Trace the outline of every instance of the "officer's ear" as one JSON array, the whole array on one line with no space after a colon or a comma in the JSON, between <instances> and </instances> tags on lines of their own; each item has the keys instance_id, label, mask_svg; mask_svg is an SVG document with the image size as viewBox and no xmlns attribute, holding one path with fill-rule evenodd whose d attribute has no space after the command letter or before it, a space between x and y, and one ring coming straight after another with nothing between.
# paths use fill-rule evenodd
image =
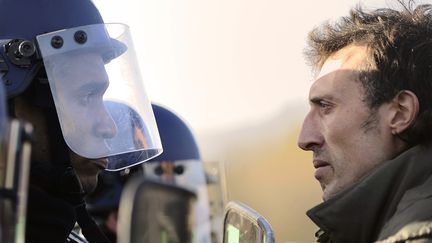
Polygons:
<instances>
[{"instance_id":1,"label":"officer's ear","mask_svg":"<svg viewBox=\"0 0 432 243\"><path fill-rule=\"evenodd\" d=\"M413 125L416 119L419 112L419 102L417 96L412 91L406 90L402 90L393 98L390 105L391 109L389 123L391 131L394 135L403 133L407 129Z\"/></svg>"},{"instance_id":2,"label":"officer's ear","mask_svg":"<svg viewBox=\"0 0 432 243\"><path fill-rule=\"evenodd\" d=\"M43 112L41 108L36 106L32 105L27 96L20 95L13 98L13 106L15 117L16 118L27 121L33 125L34 129L32 138L34 142L32 146L32 151L31 155L33 160L40 161L50 161L50 157L49 134L46 119Z\"/></svg>"}]
</instances>

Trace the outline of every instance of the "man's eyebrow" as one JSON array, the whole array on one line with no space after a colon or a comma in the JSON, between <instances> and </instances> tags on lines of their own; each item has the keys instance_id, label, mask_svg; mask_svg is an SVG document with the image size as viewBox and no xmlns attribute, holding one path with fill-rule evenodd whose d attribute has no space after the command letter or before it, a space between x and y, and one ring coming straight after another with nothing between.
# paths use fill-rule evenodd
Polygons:
<instances>
[{"instance_id":1,"label":"man's eyebrow","mask_svg":"<svg viewBox=\"0 0 432 243\"><path fill-rule=\"evenodd\" d=\"M332 101L336 99L332 96L328 95L324 95L322 96L315 96L310 98L309 101L310 103L317 104L324 100Z\"/></svg>"}]
</instances>

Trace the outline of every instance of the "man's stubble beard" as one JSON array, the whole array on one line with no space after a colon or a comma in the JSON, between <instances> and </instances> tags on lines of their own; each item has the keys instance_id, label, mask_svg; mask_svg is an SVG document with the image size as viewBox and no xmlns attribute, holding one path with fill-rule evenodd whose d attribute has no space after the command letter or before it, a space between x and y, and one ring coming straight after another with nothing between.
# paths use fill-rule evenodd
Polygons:
<instances>
[{"instance_id":1,"label":"man's stubble beard","mask_svg":"<svg viewBox=\"0 0 432 243\"><path fill-rule=\"evenodd\" d=\"M92 164L91 160L82 157L71 151L70 152L69 156L70 158L71 164L75 171L79 179L83 189L87 194L92 193L95 189L97 185L98 179L98 175L102 170L98 168L93 164Z\"/></svg>"},{"instance_id":2,"label":"man's stubble beard","mask_svg":"<svg viewBox=\"0 0 432 243\"><path fill-rule=\"evenodd\" d=\"M373 108L369 108L370 113L368 117L361 123L360 127L363 131L364 134L373 133L381 134L381 131L378 125L380 120L377 110ZM335 188L333 188L333 192L326 196L324 201L325 201L333 197L342 191L356 184L364 178L368 174L376 168L380 164L376 164L375 166L366 171L362 174L352 178L351 177L352 181L350 183L342 185L335 185ZM317 149L316 153L320 156L331 159L331 157L326 151L321 149ZM344 164L340 164L340 170L344 171L347 165L345 162ZM327 188L325 182L321 183L320 181L320 185L323 191ZM336 170L334 173L338 173ZM324 200L324 195L323 198Z\"/></svg>"},{"instance_id":3,"label":"man's stubble beard","mask_svg":"<svg viewBox=\"0 0 432 243\"><path fill-rule=\"evenodd\" d=\"M95 189L97 185L98 181L98 175L99 173L94 176L87 175L79 172L78 170L77 173L77 174L82 186L83 190L88 194L92 193Z\"/></svg>"}]
</instances>

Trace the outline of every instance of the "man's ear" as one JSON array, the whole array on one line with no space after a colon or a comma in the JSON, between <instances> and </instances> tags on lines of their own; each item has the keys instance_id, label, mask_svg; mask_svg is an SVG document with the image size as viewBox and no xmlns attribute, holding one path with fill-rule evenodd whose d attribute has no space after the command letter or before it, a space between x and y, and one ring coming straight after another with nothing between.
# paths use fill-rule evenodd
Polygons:
<instances>
[{"instance_id":1,"label":"man's ear","mask_svg":"<svg viewBox=\"0 0 432 243\"><path fill-rule=\"evenodd\" d=\"M417 97L412 91L406 90L402 90L391 100L392 106L392 111L390 119L390 127L393 134L400 134L413 125L415 121L419 111L419 102Z\"/></svg>"}]
</instances>

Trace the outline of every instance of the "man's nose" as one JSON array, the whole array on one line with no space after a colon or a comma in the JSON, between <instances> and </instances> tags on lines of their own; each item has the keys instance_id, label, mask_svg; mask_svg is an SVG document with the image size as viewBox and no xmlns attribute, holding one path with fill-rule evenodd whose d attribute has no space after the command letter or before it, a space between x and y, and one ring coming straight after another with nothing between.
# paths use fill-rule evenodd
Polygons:
<instances>
[{"instance_id":1,"label":"man's nose","mask_svg":"<svg viewBox=\"0 0 432 243\"><path fill-rule=\"evenodd\" d=\"M315 148L313 147L318 147L322 145L324 139L320 130L320 125L314 119L313 115L310 112L305 118L303 122L302 126L298 140L298 146L302 149L308 151L312 150Z\"/></svg>"},{"instance_id":2,"label":"man's nose","mask_svg":"<svg viewBox=\"0 0 432 243\"><path fill-rule=\"evenodd\" d=\"M96 136L101 138L108 139L114 137L117 133L117 128L115 122L105 108L103 108L103 112L102 110L98 115L97 122L95 125L94 130L96 134Z\"/></svg>"}]
</instances>

